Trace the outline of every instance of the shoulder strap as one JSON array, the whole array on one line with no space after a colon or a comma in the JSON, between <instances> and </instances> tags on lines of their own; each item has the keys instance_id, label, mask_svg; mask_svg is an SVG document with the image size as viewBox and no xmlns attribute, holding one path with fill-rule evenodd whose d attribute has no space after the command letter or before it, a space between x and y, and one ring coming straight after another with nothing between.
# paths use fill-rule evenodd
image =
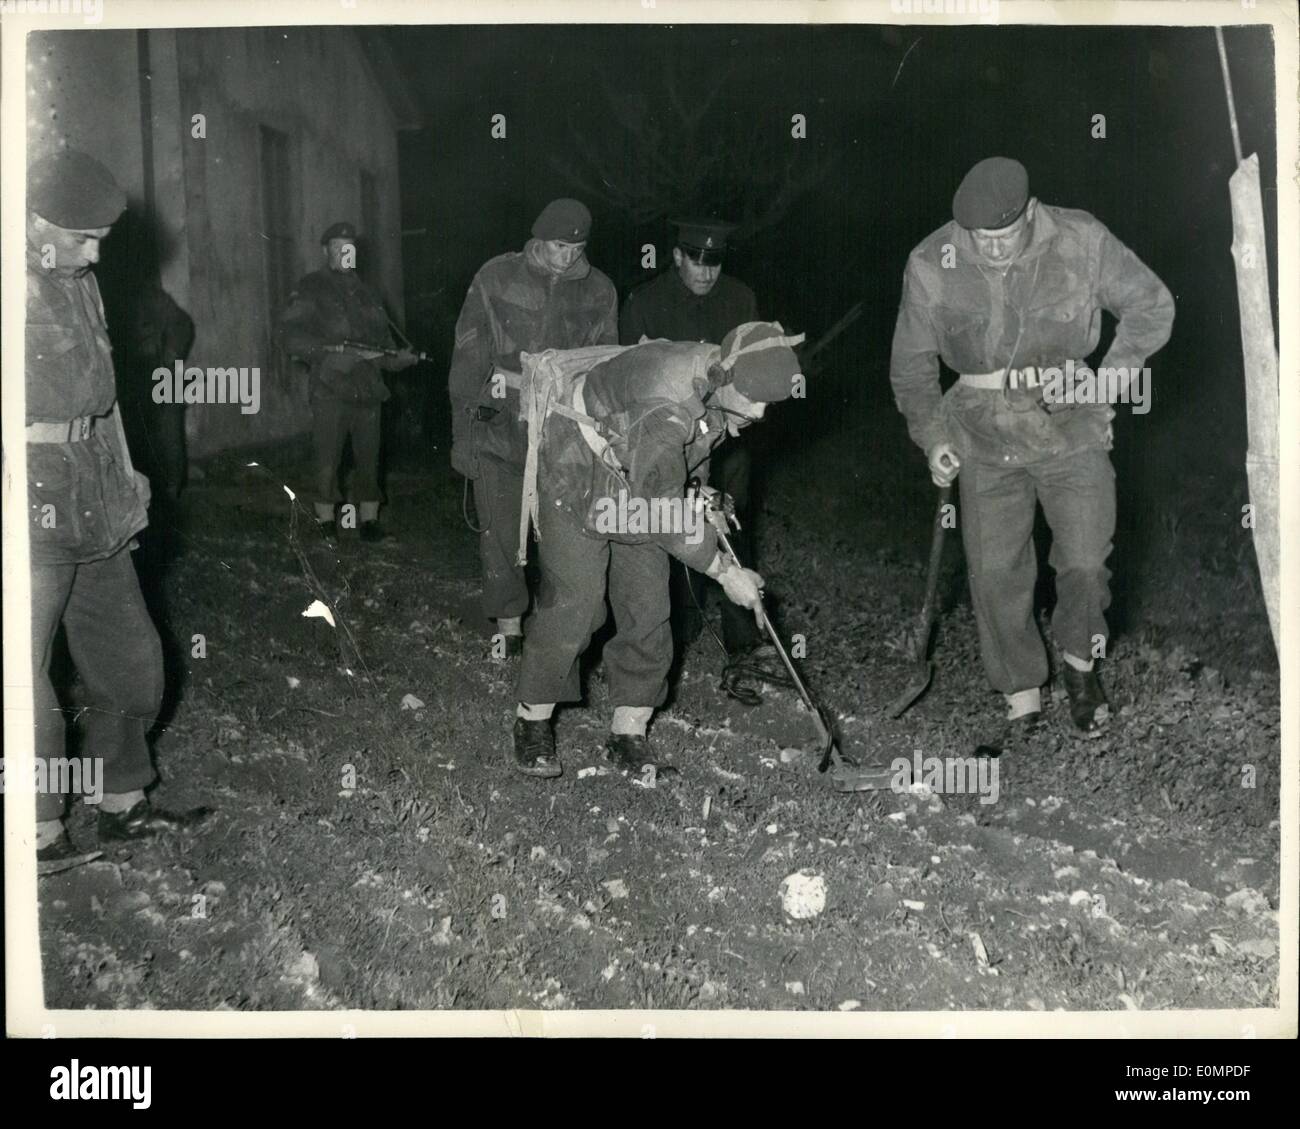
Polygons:
<instances>
[{"instance_id":1,"label":"shoulder strap","mask_svg":"<svg viewBox=\"0 0 1300 1129\"><path fill-rule=\"evenodd\" d=\"M584 377L595 366L617 355L631 346L594 346L579 349L563 350L550 349L538 354L521 353L522 374L517 378L520 395L519 418L527 424L528 436L521 501L519 546L516 560L522 567L526 562L529 525L539 537L537 477L540 447L547 418L555 412L575 422L594 453L607 465L608 440L603 437L606 427L583 411L564 402L571 398L575 381ZM589 433L603 445L599 451L588 437ZM512 388L512 373L505 373L506 385Z\"/></svg>"}]
</instances>

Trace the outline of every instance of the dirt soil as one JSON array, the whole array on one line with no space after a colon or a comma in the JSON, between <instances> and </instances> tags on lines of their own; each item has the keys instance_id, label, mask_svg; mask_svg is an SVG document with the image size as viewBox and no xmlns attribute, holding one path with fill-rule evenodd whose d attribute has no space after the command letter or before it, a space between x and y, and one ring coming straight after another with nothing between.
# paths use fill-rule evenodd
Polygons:
<instances>
[{"instance_id":1,"label":"dirt soil","mask_svg":"<svg viewBox=\"0 0 1300 1129\"><path fill-rule=\"evenodd\" d=\"M158 579L150 589L171 648L170 698L156 744L163 806L218 808L197 834L108 851L102 861L40 882L45 1001L53 1008L254 1009L740 1008L834 1010L1267 1008L1278 1004L1279 682L1249 549L1222 552L1241 507L1225 496L1221 522L1183 523L1128 548L1116 565L1124 613L1104 672L1114 717L1101 739L1073 737L1061 690L1051 694L1044 736L997 758L997 797L924 787L838 795L817 772L810 719L786 690L749 709L719 694L720 651L707 633L688 652L672 703L654 721L651 739L681 775L627 780L599 758L610 709L599 665L589 672L587 703L558 717L564 776L549 783L516 776L508 766L514 667L492 658L488 624L476 612L476 541L460 519L460 484L444 470L390 474L386 524L398 537L370 548L350 532L329 552L286 492L305 467L217 463L188 491L183 512L151 549ZM803 636L803 672L836 721L843 749L863 762L889 766L895 757L965 757L999 730L1000 705L983 680L958 546L949 548L933 687L900 721L882 714L909 674L900 652L920 598L932 494L911 462L871 478L851 467L855 438L841 434L772 472L760 532L763 569L784 633ZM93 812L79 804L69 823L78 842L93 842ZM317 599L332 607L336 624L302 614ZM837 476L842 490L805 491L815 476ZM805 918L791 899L802 885L812 898Z\"/></svg>"}]
</instances>

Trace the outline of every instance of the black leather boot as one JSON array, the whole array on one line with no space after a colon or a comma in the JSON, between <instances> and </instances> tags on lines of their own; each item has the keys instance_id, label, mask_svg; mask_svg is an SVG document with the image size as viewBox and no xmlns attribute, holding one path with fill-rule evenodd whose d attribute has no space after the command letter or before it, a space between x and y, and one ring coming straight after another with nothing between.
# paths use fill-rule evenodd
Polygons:
<instances>
[{"instance_id":1,"label":"black leather boot","mask_svg":"<svg viewBox=\"0 0 1300 1129\"><path fill-rule=\"evenodd\" d=\"M37 850L37 866L38 878L61 872L85 864L102 856L103 852L98 850L83 851L77 848L64 829L53 842Z\"/></svg>"},{"instance_id":2,"label":"black leather boot","mask_svg":"<svg viewBox=\"0 0 1300 1129\"><path fill-rule=\"evenodd\" d=\"M513 753L516 770L525 775L543 778L553 778L561 775L562 767L556 755L554 733L550 719L533 721L516 716L513 733Z\"/></svg>"},{"instance_id":3,"label":"black leather boot","mask_svg":"<svg viewBox=\"0 0 1300 1129\"><path fill-rule=\"evenodd\" d=\"M610 734L607 739L603 757L621 771L628 772L639 775L646 765L656 766L656 762L646 735L622 734Z\"/></svg>"},{"instance_id":4,"label":"black leather boot","mask_svg":"<svg viewBox=\"0 0 1300 1129\"><path fill-rule=\"evenodd\" d=\"M211 813L211 808L199 807L183 813L177 813L159 808L154 808L147 798L139 801L126 812L117 813L100 810L97 821L98 838L102 842L134 841L151 838L163 833L187 830L195 825Z\"/></svg>"},{"instance_id":5,"label":"black leather boot","mask_svg":"<svg viewBox=\"0 0 1300 1129\"><path fill-rule=\"evenodd\" d=\"M1076 728L1085 733L1098 731L1108 719L1108 705L1096 671L1079 671L1067 663L1062 664L1063 677L1069 700L1071 718Z\"/></svg>"}]
</instances>

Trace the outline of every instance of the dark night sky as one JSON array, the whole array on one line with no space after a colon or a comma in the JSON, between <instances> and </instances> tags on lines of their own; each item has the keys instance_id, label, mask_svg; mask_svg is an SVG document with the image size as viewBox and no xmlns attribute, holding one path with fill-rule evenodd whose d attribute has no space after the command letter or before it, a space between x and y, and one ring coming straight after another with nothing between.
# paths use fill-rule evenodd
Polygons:
<instances>
[{"instance_id":1,"label":"dark night sky","mask_svg":"<svg viewBox=\"0 0 1300 1129\"><path fill-rule=\"evenodd\" d=\"M614 203L582 193L553 167L553 158L580 162L573 132L615 159L638 144L606 108L598 76L662 106L664 68L670 57L683 63L688 91L727 70L727 82L710 111L720 137L738 120L771 129L773 146L802 146L799 159L832 158L835 171L794 203L780 222L755 234L733 253L726 268L755 288L763 313L814 338L861 298L868 313L842 340L835 356L836 393L851 402L888 408L887 357L904 262L909 249L950 217L951 194L971 163L994 152L1018 157L1029 168L1032 192L1046 202L1092 211L1162 276L1179 301L1174 338L1154 363L1157 413L1165 421L1190 411L1214 419L1224 460L1237 465L1244 451L1244 422L1227 182L1234 161L1213 30L1203 28L1016 28L691 26L674 28L549 26L501 28L406 28L388 33L423 116L423 130L402 135L403 226L430 230L430 239L406 241L408 320L435 350L450 349L446 334L474 271L487 257L523 246L533 216L553 195L583 194L596 216L589 258L616 281L621 297L642 277L639 246L653 240L667 254L669 231L663 220L635 229ZM1271 243L1275 249L1274 72L1269 28L1227 30L1244 150L1260 154ZM491 140L488 122L496 112L507 115L507 140ZM807 115L808 139L790 139L790 115ZM1106 115L1106 140L1090 137L1093 114ZM1269 251L1276 304L1276 256Z\"/></svg>"}]
</instances>

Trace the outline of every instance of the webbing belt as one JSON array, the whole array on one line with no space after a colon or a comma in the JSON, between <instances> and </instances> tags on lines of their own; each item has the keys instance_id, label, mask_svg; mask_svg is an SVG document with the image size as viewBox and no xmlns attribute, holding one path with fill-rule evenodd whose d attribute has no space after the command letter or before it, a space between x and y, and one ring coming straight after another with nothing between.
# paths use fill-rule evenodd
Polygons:
<instances>
[{"instance_id":1,"label":"webbing belt","mask_svg":"<svg viewBox=\"0 0 1300 1129\"><path fill-rule=\"evenodd\" d=\"M1042 371L1036 366L1026 366L1018 369L1000 369L993 372L976 374L962 374L959 379L961 384L983 390L1001 390L1005 384L1012 390L1023 388L1033 389L1042 385Z\"/></svg>"}]
</instances>

